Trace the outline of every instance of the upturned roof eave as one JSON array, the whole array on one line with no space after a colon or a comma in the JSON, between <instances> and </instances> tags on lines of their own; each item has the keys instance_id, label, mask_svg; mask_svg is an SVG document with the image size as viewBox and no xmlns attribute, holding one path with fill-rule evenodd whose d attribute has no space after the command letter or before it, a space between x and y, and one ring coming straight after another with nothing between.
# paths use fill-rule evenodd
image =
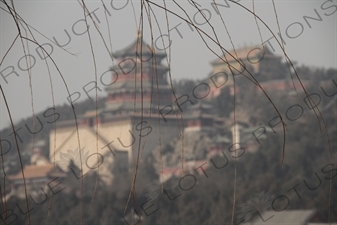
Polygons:
<instances>
[{"instance_id":1,"label":"upturned roof eave","mask_svg":"<svg viewBox=\"0 0 337 225\"><path fill-rule=\"evenodd\" d=\"M157 59L158 58L162 58L166 57L166 56L165 52L159 51L160 50L156 51L154 50L153 46L149 46L146 42L144 42L143 38L136 38L131 44L126 47L122 49L112 53L112 56L115 58L130 56L135 57L135 56L137 52L139 56L150 56L155 55Z\"/></svg>"}]
</instances>

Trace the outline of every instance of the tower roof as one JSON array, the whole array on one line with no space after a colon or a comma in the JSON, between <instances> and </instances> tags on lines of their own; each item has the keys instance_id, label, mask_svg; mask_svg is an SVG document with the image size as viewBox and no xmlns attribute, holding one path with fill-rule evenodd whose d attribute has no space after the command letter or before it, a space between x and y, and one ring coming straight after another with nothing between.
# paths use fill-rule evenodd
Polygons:
<instances>
[{"instance_id":1,"label":"tower roof","mask_svg":"<svg viewBox=\"0 0 337 225\"><path fill-rule=\"evenodd\" d=\"M41 165L26 165L23 170L24 176L25 174L25 179L30 179L48 177L53 177L57 176L60 177L64 177L65 175L65 173L58 168L58 166L54 164L50 163L49 164ZM22 172L21 171L16 174L8 176L7 178L10 180L23 180Z\"/></svg>"},{"instance_id":2,"label":"tower roof","mask_svg":"<svg viewBox=\"0 0 337 225\"><path fill-rule=\"evenodd\" d=\"M237 57L246 61L247 57L252 58L256 57L261 58L261 56L259 55L263 54L263 51L261 50L264 50L264 54L263 58L266 57L270 57L281 58L281 57L276 55L270 50L268 46L256 45L257 46L252 46L240 48L237 48L234 52L234 50L229 51L230 55L227 53L225 54L226 56L226 58L224 56L223 56L212 61L211 62L212 65L216 65L225 63L226 59L227 57L227 59L229 62L238 60L236 58ZM232 57L233 55L235 58Z\"/></svg>"},{"instance_id":3,"label":"tower roof","mask_svg":"<svg viewBox=\"0 0 337 225\"><path fill-rule=\"evenodd\" d=\"M161 59L165 57L166 56L165 52L157 50L152 46L148 45L145 41L144 43L143 37L140 32L138 32L137 37L131 44L124 48L120 50L113 53L112 54L115 58L122 57L136 57L136 55L140 57L144 56L144 57L149 58L145 56L152 56L155 53L156 57Z\"/></svg>"}]
</instances>

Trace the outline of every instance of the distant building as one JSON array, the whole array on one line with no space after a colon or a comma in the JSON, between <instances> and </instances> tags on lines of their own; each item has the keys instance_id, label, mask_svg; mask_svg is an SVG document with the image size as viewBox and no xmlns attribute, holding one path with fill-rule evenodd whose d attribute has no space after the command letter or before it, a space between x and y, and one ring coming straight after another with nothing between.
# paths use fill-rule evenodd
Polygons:
<instances>
[{"instance_id":1,"label":"distant building","mask_svg":"<svg viewBox=\"0 0 337 225\"><path fill-rule=\"evenodd\" d=\"M207 130L208 130L212 129L214 122L214 116L211 111L212 106L209 104L200 103L200 102L194 105L193 105L188 108L186 116L184 116L184 121L186 121L186 126L185 124L184 132Z\"/></svg>"},{"instance_id":2,"label":"distant building","mask_svg":"<svg viewBox=\"0 0 337 225\"><path fill-rule=\"evenodd\" d=\"M304 88L308 88L310 81L301 79L301 84L295 76L292 81L290 78L286 79L277 79L263 82L259 82L264 91L268 93L278 92L280 93L286 91L289 96L294 95L296 96L296 91L299 92ZM260 91L262 94L260 87L256 87L257 91Z\"/></svg>"},{"instance_id":3,"label":"distant building","mask_svg":"<svg viewBox=\"0 0 337 225\"><path fill-rule=\"evenodd\" d=\"M93 171L99 171L100 176L106 184L112 184L111 166L115 160L122 161L124 166L131 168L134 164L139 151L143 158L158 144L160 139L164 144L180 133L177 124L179 119L175 113L176 110L174 106L171 88L167 80L167 74L168 68L160 62L166 57L165 53L156 51L144 42L142 36L138 35L136 40L125 48L112 54L116 59L115 64L111 69L111 82L106 89L108 94L104 107L97 111L88 111L78 118L78 125L77 129L74 120L57 123L57 128L50 133L50 161L55 162L66 170L70 160L76 158L75 165L82 170L83 174Z\"/></svg>"},{"instance_id":4,"label":"distant building","mask_svg":"<svg viewBox=\"0 0 337 225\"><path fill-rule=\"evenodd\" d=\"M272 74L274 79L276 79L282 75L280 69L282 66L281 57L274 54L267 46L258 45L254 46L240 48L225 53L225 55L211 62L212 70L210 74L210 78L211 82L209 82L210 87L210 91L209 98L213 98L219 95L222 89L226 87L231 87L233 84L233 75L237 75L244 74L247 78L251 78L250 72L254 77L259 77ZM230 90L231 95L233 95L234 88ZM236 91L239 91L238 87L236 87Z\"/></svg>"},{"instance_id":5,"label":"distant building","mask_svg":"<svg viewBox=\"0 0 337 225\"><path fill-rule=\"evenodd\" d=\"M49 163L48 164L32 165L27 165L22 169L24 170L12 175L7 176L7 180L9 181L11 189L9 193L6 197L7 198L14 195L20 198L25 198L25 187L28 194L32 196L37 195L41 195L48 193L48 185L55 187L66 175L59 167L53 164ZM25 181L24 179L22 174L24 174Z\"/></svg>"}]
</instances>

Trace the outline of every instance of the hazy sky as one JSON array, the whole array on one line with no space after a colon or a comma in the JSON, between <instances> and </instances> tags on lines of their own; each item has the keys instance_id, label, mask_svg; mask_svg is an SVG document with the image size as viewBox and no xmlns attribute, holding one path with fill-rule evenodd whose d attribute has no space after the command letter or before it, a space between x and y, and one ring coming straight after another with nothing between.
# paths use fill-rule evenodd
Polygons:
<instances>
[{"instance_id":1,"label":"hazy sky","mask_svg":"<svg viewBox=\"0 0 337 225\"><path fill-rule=\"evenodd\" d=\"M81 96L78 101L88 98L83 89L88 83L95 80L95 68L85 24L83 10L77 1L14 1L16 11L31 27L31 31L39 44L44 46L57 65L68 86L70 93L79 92ZM325 1L283 1L275 1L282 36L285 43L285 49L291 60L301 65L329 68L337 68L337 0ZM23 51L22 42L18 39L0 67L0 82L7 98L14 120L18 121L32 115L32 103L36 112L40 112L53 105L51 86L52 80L54 99L56 105L67 103L68 94L60 75L50 59L44 60L40 50L32 43L23 43L27 52ZM196 30L175 15L168 13L169 25L171 40L171 71L173 79L190 78L201 79L206 77L211 71L210 61L216 59L215 55L206 47ZM135 40L141 12L140 1L116 0L112 1L103 1L106 5L106 15L101 1L84 1L107 45L110 49L109 32L111 37L112 50L115 51L123 48ZM218 1L218 12L211 0L197 1L196 1L213 27L223 47L231 51L232 47L220 16L221 15L236 48L261 43L254 18L250 13L233 3L227 4L225 0ZM102 75L103 82L109 83L109 76L105 73L113 64L109 56L109 52L104 46L103 41L90 18L87 16L96 65L96 72L98 79L98 86L102 91L98 94L105 95L104 86L100 80ZM0 54L1 60L19 32L10 14L4 11L7 6L0 2L1 9L0 14ZM157 20L152 16L150 21L144 14L144 39L147 43L151 44L151 34L149 25L151 21L154 41L160 36L159 26L162 34L168 34L168 29L164 10L152 4L151 6ZM278 30L272 2L255 0L255 11L276 35ZM211 27L205 21L197 9L185 1L176 1L186 12L194 24L214 38ZM281 54L280 48L267 28L260 21L263 41L269 40L268 46L275 49L275 54ZM9 125L9 118L1 95L0 106L0 130ZM183 10L172 1L166 1L167 9L174 12L184 18L188 19ZM221 49L204 36L211 49L221 56ZM27 58L31 63L32 67L30 73L26 70L27 66L24 55L31 55ZM252 1L246 1L240 0L241 4L252 10ZM22 35L32 38L31 34L21 26ZM63 49L54 44L55 40L61 45L65 45ZM162 42L158 39L157 44L158 48L162 48ZM96 92L92 91L88 94L93 98ZM163 5L162 1L154 1L158 4ZM166 46L169 40L164 36ZM66 34L65 30L70 35L70 41ZM49 67L51 78L47 75ZM90 90L91 83L85 88Z\"/></svg>"}]
</instances>

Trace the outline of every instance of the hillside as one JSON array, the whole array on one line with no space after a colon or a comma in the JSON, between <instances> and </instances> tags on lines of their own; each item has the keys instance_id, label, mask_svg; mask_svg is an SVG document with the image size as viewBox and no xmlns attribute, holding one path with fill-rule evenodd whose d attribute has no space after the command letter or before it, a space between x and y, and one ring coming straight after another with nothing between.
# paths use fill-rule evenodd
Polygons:
<instances>
[{"instance_id":1,"label":"hillside","mask_svg":"<svg viewBox=\"0 0 337 225\"><path fill-rule=\"evenodd\" d=\"M184 141L179 133L176 138L155 148L150 156L141 159L136 186L137 194L137 201L132 203L137 214L141 214L143 224L185 224L227 224L231 220L235 194L235 220L238 224L247 214L245 206L251 204L251 211L260 203L263 210L270 208L276 212L293 209L317 209L324 218L328 218L328 208L331 208L331 221L337 221L337 202L332 200L337 198L337 158L336 70L313 70L303 66L298 68L298 72L304 79L307 90L314 102L310 102L301 89L297 89L297 93L282 87L284 78L267 81L266 77L261 79L261 86L265 89L277 110L277 112L269 100L255 85L249 84L239 77L236 87L238 91L233 102L233 96L228 88L223 88L219 96L210 100L200 100L193 109L185 104L181 115L184 119L192 115L192 111L203 110L201 103L210 104L209 111L215 122L205 130L197 131L185 131ZM132 175L111 165L113 172L115 185L109 186L99 183L92 201L96 180L96 172L84 177L85 184L82 198L79 190L81 179L74 180L70 172L67 177L77 186L71 191L60 191L49 198L41 196L29 199L31 223L51 224L57 220L59 224L75 224L83 207L87 211L83 215L84 224L125 224L125 220L131 223L129 217L124 216L124 208L128 199ZM31 132L33 117L22 120L15 127L19 134L18 141L24 164L28 165L33 141L44 140L43 154L48 158L49 134L54 127L53 121L59 122L74 119L71 107L67 104L54 109L48 109L34 116L42 121L34 136ZM1 167L6 169L7 175L18 172L20 168L11 128L4 128L1 133L2 145L3 159ZM7 203L7 208L15 210L13 215L17 215L16 224L24 224L27 220L27 213L21 210L26 204L24 200L12 196ZM178 96L191 93L200 81L187 80L175 83ZM89 110L95 109L95 102L88 100L74 105L76 115L79 117ZM170 173L170 178L163 184L158 183L164 164L166 168L185 168L185 171L176 174ZM240 149L230 144L234 137L230 126L237 123L241 124ZM283 128L280 122L280 114L285 122L285 147L283 156L284 136ZM106 99L99 99L98 108L102 108ZM251 202L257 194L261 194L255 205ZM210 147L214 147L216 154L210 154ZM51 207L50 216L46 216L48 212L49 200ZM126 211L128 215L131 209L130 205ZM195 162L204 160L202 165ZM5 147L10 142L12 148ZM328 199L332 199L330 207Z\"/></svg>"}]
</instances>

